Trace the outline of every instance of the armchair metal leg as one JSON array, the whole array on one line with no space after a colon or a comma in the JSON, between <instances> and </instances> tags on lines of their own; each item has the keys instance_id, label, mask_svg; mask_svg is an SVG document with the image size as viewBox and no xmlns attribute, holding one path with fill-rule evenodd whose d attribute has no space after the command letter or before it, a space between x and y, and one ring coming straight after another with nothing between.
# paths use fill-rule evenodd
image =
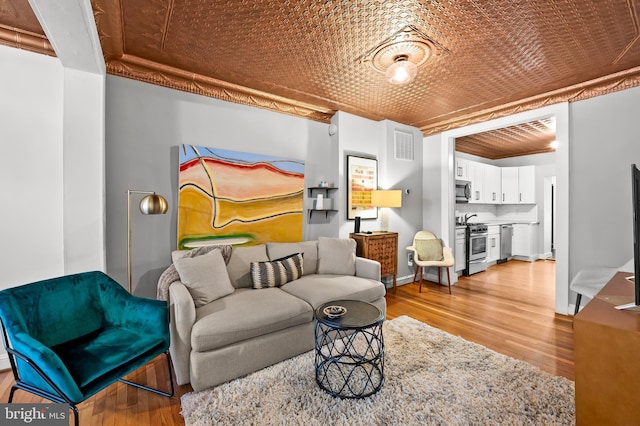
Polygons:
<instances>
[{"instance_id":1,"label":"armchair metal leg","mask_svg":"<svg viewBox=\"0 0 640 426\"><path fill-rule=\"evenodd\" d=\"M20 389L26 392L34 394L42 398L47 399L56 403L67 404L69 408L73 411L74 415L74 426L79 426L79 416L77 406L68 400L62 398L58 396L40 391L37 389L25 384L21 382L17 382L12 386L9 397L8 403L12 403L14 395L16 390Z\"/></svg>"},{"instance_id":2,"label":"armchair metal leg","mask_svg":"<svg viewBox=\"0 0 640 426\"><path fill-rule=\"evenodd\" d=\"M168 370L170 382L170 392L162 391L158 389L148 387L140 384L123 379L120 379L119 381L131 386L149 391L163 396L170 397L174 396L174 385L171 364L169 351L165 352L167 360Z\"/></svg>"}]
</instances>

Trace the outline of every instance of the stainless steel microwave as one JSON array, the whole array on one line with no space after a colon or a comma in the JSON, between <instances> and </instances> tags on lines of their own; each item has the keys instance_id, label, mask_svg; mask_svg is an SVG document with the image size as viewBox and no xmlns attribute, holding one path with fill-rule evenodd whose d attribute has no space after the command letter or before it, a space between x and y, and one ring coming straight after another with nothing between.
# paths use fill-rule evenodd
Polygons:
<instances>
[{"instance_id":1,"label":"stainless steel microwave","mask_svg":"<svg viewBox=\"0 0 640 426\"><path fill-rule=\"evenodd\" d=\"M471 183L468 181L456 180L456 186L455 191L456 199L456 203L468 203L471 197Z\"/></svg>"}]
</instances>

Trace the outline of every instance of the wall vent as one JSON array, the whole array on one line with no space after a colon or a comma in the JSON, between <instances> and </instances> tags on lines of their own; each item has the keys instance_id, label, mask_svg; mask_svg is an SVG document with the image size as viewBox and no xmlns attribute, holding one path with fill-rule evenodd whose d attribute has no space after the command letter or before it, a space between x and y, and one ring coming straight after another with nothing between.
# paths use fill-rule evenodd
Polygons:
<instances>
[{"instance_id":1,"label":"wall vent","mask_svg":"<svg viewBox=\"0 0 640 426\"><path fill-rule=\"evenodd\" d=\"M414 156L413 135L414 134L402 131L396 130L394 132L394 155L395 159L399 160L403 160L414 161Z\"/></svg>"}]
</instances>

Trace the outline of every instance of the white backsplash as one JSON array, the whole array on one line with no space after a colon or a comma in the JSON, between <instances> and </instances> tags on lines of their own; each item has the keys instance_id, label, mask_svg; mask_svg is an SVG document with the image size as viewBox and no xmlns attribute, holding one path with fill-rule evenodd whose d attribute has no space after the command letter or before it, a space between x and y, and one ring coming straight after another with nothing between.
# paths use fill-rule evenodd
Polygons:
<instances>
[{"instance_id":1,"label":"white backsplash","mask_svg":"<svg viewBox=\"0 0 640 426\"><path fill-rule=\"evenodd\" d=\"M509 221L525 221L538 222L538 206L529 204L523 205L502 205L480 204L456 204L456 216L463 216L466 214L475 214L478 216L470 219L470 222L486 222L506 220Z\"/></svg>"}]
</instances>

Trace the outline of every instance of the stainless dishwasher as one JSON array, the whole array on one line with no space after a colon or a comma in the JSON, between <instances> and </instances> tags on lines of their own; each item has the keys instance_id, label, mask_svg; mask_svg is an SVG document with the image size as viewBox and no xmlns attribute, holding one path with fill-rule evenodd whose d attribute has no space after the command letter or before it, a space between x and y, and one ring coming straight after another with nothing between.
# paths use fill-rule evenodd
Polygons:
<instances>
[{"instance_id":1,"label":"stainless dishwasher","mask_svg":"<svg viewBox=\"0 0 640 426\"><path fill-rule=\"evenodd\" d=\"M502 263L507 261L512 254L512 245L513 227L510 223L506 225L501 225L500 236L500 256L496 263Z\"/></svg>"}]
</instances>

